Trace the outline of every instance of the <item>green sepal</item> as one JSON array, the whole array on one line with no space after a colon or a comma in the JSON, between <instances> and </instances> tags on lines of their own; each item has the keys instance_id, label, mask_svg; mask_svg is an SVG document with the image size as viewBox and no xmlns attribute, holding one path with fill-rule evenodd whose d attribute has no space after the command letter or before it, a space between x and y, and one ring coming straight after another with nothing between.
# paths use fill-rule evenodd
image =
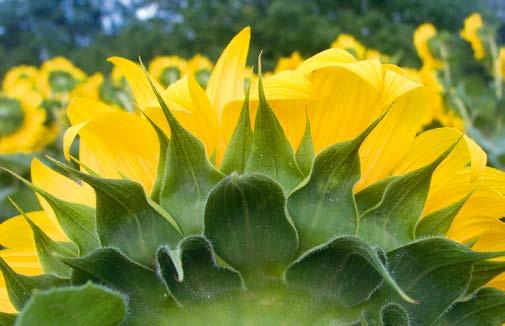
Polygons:
<instances>
[{"instance_id":1,"label":"green sepal","mask_svg":"<svg viewBox=\"0 0 505 326\"><path fill-rule=\"evenodd\" d=\"M16 321L16 326L47 325L98 326L108 326L119 325L124 320L127 313L126 308L126 301L123 296L106 288L90 283L79 287L69 287L57 288L45 291L36 291L19 315Z\"/></svg>"},{"instance_id":2,"label":"green sepal","mask_svg":"<svg viewBox=\"0 0 505 326\"><path fill-rule=\"evenodd\" d=\"M133 261L115 249L111 248L105 248L97 250L88 256L80 258L61 258L65 263L73 269L71 280L72 284L77 285L82 285L89 281L103 285L120 292L124 294L128 297L128 308L135 314L147 314L159 308L167 303L167 298L165 290L162 283L157 277L154 271Z\"/></svg>"},{"instance_id":3,"label":"green sepal","mask_svg":"<svg viewBox=\"0 0 505 326\"><path fill-rule=\"evenodd\" d=\"M38 256L44 272L49 274L51 273L63 278L69 279L71 273L71 269L61 261L59 256L68 257L75 257L79 254L76 246L72 243L63 244L53 240L46 235L42 230L25 215L25 218L32 230Z\"/></svg>"},{"instance_id":4,"label":"green sepal","mask_svg":"<svg viewBox=\"0 0 505 326\"><path fill-rule=\"evenodd\" d=\"M256 173L240 175L233 173L218 184L209 196L205 213L205 234L213 245L217 255L240 272L245 279L260 278L267 275L274 275L278 276L283 273L285 268L292 260L298 246L296 230L287 218L285 210L285 198L282 189L275 181L264 175Z\"/></svg>"},{"instance_id":5,"label":"green sepal","mask_svg":"<svg viewBox=\"0 0 505 326\"><path fill-rule=\"evenodd\" d=\"M499 275L505 271L505 261L482 261L475 264L473 268L470 282L467 289L467 293L470 294L474 293L475 291L484 286L495 277Z\"/></svg>"},{"instance_id":6,"label":"green sepal","mask_svg":"<svg viewBox=\"0 0 505 326\"><path fill-rule=\"evenodd\" d=\"M232 172L243 173L251 151L253 134L251 126L249 104L249 94L250 88L247 88L243 106L236 126L233 133L224 155L220 170L226 174L231 174Z\"/></svg>"},{"instance_id":7,"label":"green sepal","mask_svg":"<svg viewBox=\"0 0 505 326\"><path fill-rule=\"evenodd\" d=\"M254 131L252 139L251 151L246 165L245 172L258 172L266 175L277 181L287 194L303 180L303 175L296 162L293 150L285 135L283 130L272 109L267 102L264 92L262 78L260 68L258 90L259 88L259 103L254 125Z\"/></svg>"},{"instance_id":8,"label":"green sepal","mask_svg":"<svg viewBox=\"0 0 505 326\"><path fill-rule=\"evenodd\" d=\"M381 321L384 326L409 326L409 317L407 311L401 306L397 304L388 304L382 308L381 313Z\"/></svg>"},{"instance_id":9,"label":"green sepal","mask_svg":"<svg viewBox=\"0 0 505 326\"><path fill-rule=\"evenodd\" d=\"M338 235L349 234L355 234L358 226L358 214L354 197L353 189L360 177L360 169L359 148L368 135L381 120L382 115L360 134L355 139L330 146L319 154L315 159L309 177L292 192L287 201L287 207L299 234L300 243L299 252L303 252L309 249L324 243Z\"/></svg>"},{"instance_id":10,"label":"green sepal","mask_svg":"<svg viewBox=\"0 0 505 326\"><path fill-rule=\"evenodd\" d=\"M197 236L194 236L183 239L178 245L174 250L166 246L160 248L157 254L157 268L158 274L165 284L171 294L180 305L185 305L200 301L213 300L231 291L233 292L240 291L242 282L240 275L236 272L229 269L220 267L216 265L214 254L211 245L205 238Z\"/></svg>"},{"instance_id":11,"label":"green sepal","mask_svg":"<svg viewBox=\"0 0 505 326\"><path fill-rule=\"evenodd\" d=\"M388 252L387 257L390 271L401 288L418 301L418 304L410 304L406 303L403 305L409 313L410 319L414 324L431 325L452 305L465 293L471 277L473 265L478 262L487 259L494 258L504 255L504 253L491 253L475 252L463 245L444 238L432 238L417 241ZM388 289L381 289L379 295L384 295L391 301L398 301L397 295Z\"/></svg>"},{"instance_id":12,"label":"green sepal","mask_svg":"<svg viewBox=\"0 0 505 326\"><path fill-rule=\"evenodd\" d=\"M0 326L10 326L14 325L16 319L16 315L12 314L4 313L5 312L0 312Z\"/></svg>"},{"instance_id":13,"label":"green sepal","mask_svg":"<svg viewBox=\"0 0 505 326\"><path fill-rule=\"evenodd\" d=\"M295 155L296 161L298 165L304 176L306 176L310 173L313 163L315 157L313 144L312 139L310 122L307 116L306 121L306 127L300 144L297 150Z\"/></svg>"},{"instance_id":14,"label":"green sepal","mask_svg":"<svg viewBox=\"0 0 505 326\"><path fill-rule=\"evenodd\" d=\"M431 213L420 220L415 228L415 232L416 238L435 236L444 236L448 231L455 217L471 195L469 194L462 199L446 207Z\"/></svg>"},{"instance_id":15,"label":"green sepal","mask_svg":"<svg viewBox=\"0 0 505 326\"><path fill-rule=\"evenodd\" d=\"M473 297L466 301L456 303L439 322L438 324L450 326L453 325L466 325L470 326L475 325L492 325L499 326L505 323L505 292L494 288L483 288L476 293Z\"/></svg>"},{"instance_id":16,"label":"green sepal","mask_svg":"<svg viewBox=\"0 0 505 326\"><path fill-rule=\"evenodd\" d=\"M86 174L57 162L57 167L64 173L78 178L89 184L95 190L96 198L96 223L98 235L103 246L109 246L118 248L127 256L133 260L148 266L154 266L156 250L162 245L167 243L176 244L182 237L170 217L146 195L145 191L141 185L131 180L120 180L106 179Z\"/></svg>"},{"instance_id":17,"label":"green sepal","mask_svg":"<svg viewBox=\"0 0 505 326\"><path fill-rule=\"evenodd\" d=\"M166 155L165 170L162 175L164 179L160 195L160 204L176 221L185 235L202 233L203 228L203 222L206 199L211 190L224 176L208 160L204 146L200 140L192 135L182 127L170 111L166 103L152 83L149 74L145 73L158 100L171 131L171 136Z\"/></svg>"},{"instance_id":18,"label":"green sepal","mask_svg":"<svg viewBox=\"0 0 505 326\"><path fill-rule=\"evenodd\" d=\"M101 247L96 228L95 209L84 205L69 202L61 200L44 190L36 186L27 180L9 171L11 173L26 185L45 199L51 207L59 224L69 239L77 245L80 255L85 255L97 248Z\"/></svg>"},{"instance_id":19,"label":"green sepal","mask_svg":"<svg viewBox=\"0 0 505 326\"><path fill-rule=\"evenodd\" d=\"M307 252L294 262L286 273L286 281L289 286L310 291L317 298L323 298L348 307L357 305L368 300L377 289L383 280L406 301L415 302L397 285L380 256L380 252L362 240L353 236L345 236L337 238Z\"/></svg>"},{"instance_id":20,"label":"green sepal","mask_svg":"<svg viewBox=\"0 0 505 326\"><path fill-rule=\"evenodd\" d=\"M449 154L459 141L457 141L436 159L432 163L404 175L393 178L385 187L381 200L378 204L365 212L361 215L358 233L359 237L377 245L386 250L393 249L410 242L415 239L415 228L422 214L430 186L432 174L438 166ZM376 187L379 190L383 187Z\"/></svg>"},{"instance_id":21,"label":"green sepal","mask_svg":"<svg viewBox=\"0 0 505 326\"><path fill-rule=\"evenodd\" d=\"M0 270L4 277L10 300L16 309L21 310L32 294L33 290L38 290L47 289L53 287L68 285L68 279L63 279L51 274L46 274L35 276L28 276L16 273L1 257L0 259Z\"/></svg>"},{"instance_id":22,"label":"green sepal","mask_svg":"<svg viewBox=\"0 0 505 326\"><path fill-rule=\"evenodd\" d=\"M355 198L356 204L358 211L360 217L367 211L379 204L384 194L385 189L389 186L392 181L399 178L398 176L390 176L376 182L366 187L355 194Z\"/></svg>"}]
</instances>

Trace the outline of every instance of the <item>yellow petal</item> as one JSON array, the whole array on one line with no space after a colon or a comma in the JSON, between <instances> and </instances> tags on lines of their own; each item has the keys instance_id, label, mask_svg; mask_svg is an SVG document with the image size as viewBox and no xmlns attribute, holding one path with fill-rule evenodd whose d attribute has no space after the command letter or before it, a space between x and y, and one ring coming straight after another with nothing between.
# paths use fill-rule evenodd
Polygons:
<instances>
[{"instance_id":1,"label":"yellow petal","mask_svg":"<svg viewBox=\"0 0 505 326\"><path fill-rule=\"evenodd\" d=\"M356 62L356 59L347 51L340 49L332 48L321 52L307 59L300 64L296 69L296 71L301 73L307 75L317 70L328 67L334 67L336 63L347 63Z\"/></svg>"},{"instance_id":2,"label":"yellow petal","mask_svg":"<svg viewBox=\"0 0 505 326\"><path fill-rule=\"evenodd\" d=\"M482 183L487 185L492 188L504 195L505 195L505 172L494 168L489 167L485 167L480 177L480 179Z\"/></svg>"},{"instance_id":3,"label":"yellow petal","mask_svg":"<svg viewBox=\"0 0 505 326\"><path fill-rule=\"evenodd\" d=\"M31 165L31 175L33 184L62 200L74 203L95 207L95 194L92 188L85 183L79 184L73 180L62 175L48 167L37 159L33 159ZM37 195L40 203L44 210L57 228L63 233L58 223L55 215L52 209L45 199L41 196Z\"/></svg>"},{"instance_id":4,"label":"yellow petal","mask_svg":"<svg viewBox=\"0 0 505 326\"><path fill-rule=\"evenodd\" d=\"M207 87L206 93L218 116L220 122L222 111L226 103L238 98L242 98L244 94L244 88L245 66L249 47L250 35L250 28L246 27L239 32L230 42L221 55L216 64L210 76Z\"/></svg>"},{"instance_id":5,"label":"yellow petal","mask_svg":"<svg viewBox=\"0 0 505 326\"><path fill-rule=\"evenodd\" d=\"M24 216L17 216L9 219L0 224L0 243L3 247L16 249L25 248L35 248L35 245L31 228L25 220ZM33 222L42 229L42 231L52 239L56 241L68 241L68 239L62 231L60 227L54 223L54 221L48 217L44 211L34 211L34 212L25 213L30 219Z\"/></svg>"},{"instance_id":6,"label":"yellow petal","mask_svg":"<svg viewBox=\"0 0 505 326\"><path fill-rule=\"evenodd\" d=\"M79 132L80 138L80 161L86 166L103 177L108 178L119 178L126 177L141 184L148 193L151 191L156 177L156 173L159 156L159 145L157 136L154 130L147 120L134 114L119 111L107 113L89 121Z\"/></svg>"},{"instance_id":7,"label":"yellow petal","mask_svg":"<svg viewBox=\"0 0 505 326\"><path fill-rule=\"evenodd\" d=\"M43 270L36 252L35 248L22 248L20 249L6 249L0 250L0 257L16 272L21 274L30 276L43 274ZM0 285L4 284L3 278L0 279Z\"/></svg>"},{"instance_id":8,"label":"yellow petal","mask_svg":"<svg viewBox=\"0 0 505 326\"><path fill-rule=\"evenodd\" d=\"M114 64L124 75L131 89L137 105L142 110L148 107L157 106L158 102L152 89L145 72L143 70L139 65L127 59L119 57L111 57L107 60ZM164 89L152 77L151 80L160 93Z\"/></svg>"},{"instance_id":9,"label":"yellow petal","mask_svg":"<svg viewBox=\"0 0 505 326\"><path fill-rule=\"evenodd\" d=\"M14 307L9 298L7 290L5 286L4 287L0 287L0 311L5 313L9 313L12 314L17 312L16 308Z\"/></svg>"},{"instance_id":10,"label":"yellow petal","mask_svg":"<svg viewBox=\"0 0 505 326\"><path fill-rule=\"evenodd\" d=\"M117 109L102 103L98 101L93 100L84 98L73 98L68 107L66 113L71 125L74 125L85 122L104 113L113 111L117 111Z\"/></svg>"},{"instance_id":11,"label":"yellow petal","mask_svg":"<svg viewBox=\"0 0 505 326\"><path fill-rule=\"evenodd\" d=\"M493 223L493 227L488 230L481 235L476 243L471 248L476 251L490 252L505 251L505 223L500 221L496 221L496 223ZM505 257L501 257L496 259L504 261Z\"/></svg>"}]
</instances>

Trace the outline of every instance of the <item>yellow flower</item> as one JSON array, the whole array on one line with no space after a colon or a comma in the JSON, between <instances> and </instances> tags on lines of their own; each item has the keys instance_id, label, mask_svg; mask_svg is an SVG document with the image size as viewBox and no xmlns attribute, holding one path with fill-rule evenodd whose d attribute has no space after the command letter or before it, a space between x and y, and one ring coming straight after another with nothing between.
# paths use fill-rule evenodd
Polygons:
<instances>
[{"instance_id":1,"label":"yellow flower","mask_svg":"<svg viewBox=\"0 0 505 326\"><path fill-rule=\"evenodd\" d=\"M502 76L499 76L503 79L505 79L505 47L500 47L497 60L495 64L496 64L497 73L498 73Z\"/></svg>"},{"instance_id":2,"label":"yellow flower","mask_svg":"<svg viewBox=\"0 0 505 326\"><path fill-rule=\"evenodd\" d=\"M60 100L67 100L68 94L81 82L85 80L86 74L81 70L73 65L74 64L67 59L62 57L56 57L44 62L41 67L37 83L37 88L45 98L52 98Z\"/></svg>"},{"instance_id":3,"label":"yellow flower","mask_svg":"<svg viewBox=\"0 0 505 326\"><path fill-rule=\"evenodd\" d=\"M2 87L5 92L12 92L15 88L20 87L24 87L28 89L33 89L37 80L38 72L37 68L33 66L21 65L12 68L5 74Z\"/></svg>"},{"instance_id":4,"label":"yellow flower","mask_svg":"<svg viewBox=\"0 0 505 326\"><path fill-rule=\"evenodd\" d=\"M31 90L18 88L8 94L0 95L0 154L37 151L41 148L40 141L45 135L46 129L44 125L46 115L44 110L40 106L42 99L39 94Z\"/></svg>"},{"instance_id":5,"label":"yellow flower","mask_svg":"<svg viewBox=\"0 0 505 326\"><path fill-rule=\"evenodd\" d=\"M104 80L104 76L100 73L96 73L86 78L86 80L76 86L74 90L71 93L71 97L85 97L90 99L99 100L100 98L100 87Z\"/></svg>"},{"instance_id":6,"label":"yellow flower","mask_svg":"<svg viewBox=\"0 0 505 326\"><path fill-rule=\"evenodd\" d=\"M434 56L431 50L430 45L430 40L435 37L437 32L435 28L432 24L428 23L424 23L417 27L414 33L414 44L418 54L421 59L422 59L423 65L435 69L441 68L444 64Z\"/></svg>"},{"instance_id":7,"label":"yellow flower","mask_svg":"<svg viewBox=\"0 0 505 326\"><path fill-rule=\"evenodd\" d=\"M345 50L329 49L307 59L294 70L272 75L264 80L265 94L291 145L297 149L303 135L308 115L315 151L320 152L329 145L354 138L381 115L385 116L366 139L359 151L361 178L354 192L386 178L411 172L432 162L459 140L457 144L434 172L423 216L447 207L469 196L467 201L456 215L448 234L454 240L466 242L480 236L478 251L492 244L495 250L505 250L505 242L496 243L490 240L503 238L505 234L501 217L505 216L505 173L486 167L486 154L470 139L457 130L450 128L438 128L418 134L428 99L426 87L407 78L399 67L381 63L377 60L358 61ZM94 100L75 99L68 108L67 113L72 126L65 134L64 145L66 156L74 137L80 135L79 158L83 165L105 178L128 178L141 184L147 193L151 193L156 178L159 155L159 142L156 132L142 114L123 112ZM245 68L250 36L250 28L245 28L233 38L215 65L205 91L190 74L164 89L155 83L177 120L204 143L208 154L215 154L218 165L237 121L244 95ZM0 256L18 273L34 275L42 273L30 228L21 215L0 225L0 242L6 249L0 250ZM32 180L35 185L60 199L95 207L94 193L89 186L75 182L35 160L32 164ZM148 116L170 137L170 130L142 69L135 63L123 58L115 57L108 59L121 69L129 83L138 108ZM54 240L64 241L66 237L47 202L40 199L43 211L31 213L30 218ZM4 283L0 280L0 310L8 312L16 311L8 298ZM258 85L253 81L250 94L251 116L256 114Z\"/></svg>"},{"instance_id":8,"label":"yellow flower","mask_svg":"<svg viewBox=\"0 0 505 326\"><path fill-rule=\"evenodd\" d=\"M472 48L474 52L474 57L479 60L483 59L485 55L485 50L484 45L479 35L479 31L484 25L481 16L477 13L473 13L465 19L464 24L464 28L459 32L462 38L470 43Z\"/></svg>"},{"instance_id":9,"label":"yellow flower","mask_svg":"<svg viewBox=\"0 0 505 326\"><path fill-rule=\"evenodd\" d=\"M365 54L366 50L365 46L357 40L351 35L347 34L340 34L336 40L331 44L331 47L345 50L351 53L355 58L360 59L365 58Z\"/></svg>"},{"instance_id":10,"label":"yellow flower","mask_svg":"<svg viewBox=\"0 0 505 326\"><path fill-rule=\"evenodd\" d=\"M200 54L196 54L194 57L189 60L188 65L188 73L192 73L196 79L202 87L206 87L207 84L210 77L210 74L212 70L213 66L212 62L206 57Z\"/></svg>"},{"instance_id":11,"label":"yellow flower","mask_svg":"<svg viewBox=\"0 0 505 326\"><path fill-rule=\"evenodd\" d=\"M366 53L365 58L368 59L380 59L382 63L387 63L390 61L390 57L388 55L384 54L379 51L375 49L370 49L370 48L366 50Z\"/></svg>"},{"instance_id":12,"label":"yellow flower","mask_svg":"<svg viewBox=\"0 0 505 326\"><path fill-rule=\"evenodd\" d=\"M276 73L286 70L293 70L297 68L303 61L303 60L299 52L295 51L288 57L282 57L278 59L277 65L274 71Z\"/></svg>"},{"instance_id":13,"label":"yellow flower","mask_svg":"<svg viewBox=\"0 0 505 326\"><path fill-rule=\"evenodd\" d=\"M165 87L166 87L178 80L185 75L188 71L187 66L187 62L179 56L158 56L151 61L149 65L149 73L160 83Z\"/></svg>"}]
</instances>

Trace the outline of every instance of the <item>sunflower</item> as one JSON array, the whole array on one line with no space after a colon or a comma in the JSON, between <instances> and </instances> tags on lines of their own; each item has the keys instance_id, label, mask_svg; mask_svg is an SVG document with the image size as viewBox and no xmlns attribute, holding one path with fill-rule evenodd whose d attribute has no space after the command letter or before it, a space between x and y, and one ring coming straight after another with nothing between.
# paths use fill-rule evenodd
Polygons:
<instances>
[{"instance_id":1,"label":"sunflower","mask_svg":"<svg viewBox=\"0 0 505 326\"><path fill-rule=\"evenodd\" d=\"M42 64L37 82L37 88L45 98L48 98L67 101L70 93L82 82L86 79L86 74L67 59L63 57L55 57L46 61Z\"/></svg>"},{"instance_id":2,"label":"sunflower","mask_svg":"<svg viewBox=\"0 0 505 326\"><path fill-rule=\"evenodd\" d=\"M431 40L435 37L437 33L436 28L432 24L428 23L424 23L417 27L414 33L413 41L416 49L419 56L422 60L424 66L430 67L432 69L438 69L442 67L443 63L433 54L432 49L430 45Z\"/></svg>"},{"instance_id":3,"label":"sunflower","mask_svg":"<svg viewBox=\"0 0 505 326\"><path fill-rule=\"evenodd\" d=\"M100 73L96 73L90 76L89 76L81 83L76 86L72 91L70 97L84 97L96 100L100 100L100 88L103 84L104 80L103 74Z\"/></svg>"},{"instance_id":4,"label":"sunflower","mask_svg":"<svg viewBox=\"0 0 505 326\"><path fill-rule=\"evenodd\" d=\"M482 18L479 13L473 13L465 19L464 24L464 28L460 32L461 37L465 40L470 43L473 50L475 59L480 60L485 57L485 48L479 32L484 26Z\"/></svg>"},{"instance_id":5,"label":"sunflower","mask_svg":"<svg viewBox=\"0 0 505 326\"><path fill-rule=\"evenodd\" d=\"M337 38L331 45L332 48L336 48L345 50L349 52L356 58L360 60L365 58L366 48L365 46L351 35L349 34L340 34Z\"/></svg>"},{"instance_id":6,"label":"sunflower","mask_svg":"<svg viewBox=\"0 0 505 326\"><path fill-rule=\"evenodd\" d=\"M276 67L274 71L276 73L278 73L285 70L293 70L297 68L303 61L303 60L299 52L295 51L288 57L280 57L278 61Z\"/></svg>"},{"instance_id":7,"label":"sunflower","mask_svg":"<svg viewBox=\"0 0 505 326\"><path fill-rule=\"evenodd\" d=\"M212 70L213 66L212 62L206 57L200 54L197 54L190 59L187 65L188 71L192 73L195 77L202 87L206 87Z\"/></svg>"},{"instance_id":8,"label":"sunflower","mask_svg":"<svg viewBox=\"0 0 505 326\"><path fill-rule=\"evenodd\" d=\"M5 92L11 92L20 86L29 89L34 89L36 85L36 82L38 74L38 70L35 66L21 65L12 68L8 70L4 77L2 87Z\"/></svg>"},{"instance_id":9,"label":"sunflower","mask_svg":"<svg viewBox=\"0 0 505 326\"><path fill-rule=\"evenodd\" d=\"M205 91L190 74L165 88L150 80L138 64L119 57L110 58L127 79L140 112L127 113L93 100L75 99L66 111L72 126L65 132L64 149L66 157L73 141L78 134L80 172L55 161L56 170L35 159L31 165L32 183L24 181L38 193L43 210L16 217L0 225L0 267L7 281L0 293L0 309L10 313L22 308L21 319L37 321L80 316L71 314L74 310L89 318L88 308L97 306L113 325L122 322L163 324L173 320L234 321L270 323L294 317L294 322L335 321L350 324L370 318L397 318L431 324L443 317L448 324L464 315L457 312L473 302L466 297L475 261L499 257L500 253L474 253L467 246L483 252L504 250L505 227L500 219L505 215L505 173L486 166L486 155L472 140L453 128L437 128L418 134L427 103L425 86L408 79L398 67L373 60L358 61L345 50L330 49L310 57L297 67L251 83L249 94L244 91L245 68L250 36L248 27L234 37L215 65ZM485 284L503 289L505 273L498 273L472 284L473 292ZM504 295L496 289L481 289L475 299L490 291L500 298ZM67 314L52 314L52 307L61 304ZM43 252L42 243L50 245L58 254ZM51 271L44 279L25 277ZM424 233L413 235L419 224L424 226ZM361 216L359 228L350 216ZM28 303L31 289L47 290L34 293ZM221 259L234 268L222 267ZM443 231L431 233L429 226ZM73 286L65 286L70 275ZM409 294L421 296L417 302ZM503 322L503 311L496 315ZM451 240L433 235L444 234ZM8 284L27 285L14 288Z\"/></svg>"},{"instance_id":10,"label":"sunflower","mask_svg":"<svg viewBox=\"0 0 505 326\"><path fill-rule=\"evenodd\" d=\"M165 87L166 87L178 80L188 72L188 63L182 58L178 56L172 55L174 56L160 56L156 57L150 62L149 67L149 73L160 83Z\"/></svg>"},{"instance_id":11,"label":"sunflower","mask_svg":"<svg viewBox=\"0 0 505 326\"><path fill-rule=\"evenodd\" d=\"M18 87L13 91L0 95L0 153L4 154L35 151L41 148L41 142L44 138L47 131L44 124L46 117L44 109L40 107L43 98L39 94L32 90Z\"/></svg>"}]
</instances>

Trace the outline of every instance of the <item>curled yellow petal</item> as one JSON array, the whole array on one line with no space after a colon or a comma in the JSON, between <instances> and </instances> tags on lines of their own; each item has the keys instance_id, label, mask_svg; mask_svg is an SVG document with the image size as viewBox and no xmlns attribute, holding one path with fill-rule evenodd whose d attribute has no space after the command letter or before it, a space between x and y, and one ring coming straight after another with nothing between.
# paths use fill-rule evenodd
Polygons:
<instances>
[{"instance_id":1,"label":"curled yellow petal","mask_svg":"<svg viewBox=\"0 0 505 326\"><path fill-rule=\"evenodd\" d=\"M74 125L85 122L104 113L115 111L118 110L101 102L94 100L83 98L73 98L68 107L66 111L67 116L71 124Z\"/></svg>"}]
</instances>

